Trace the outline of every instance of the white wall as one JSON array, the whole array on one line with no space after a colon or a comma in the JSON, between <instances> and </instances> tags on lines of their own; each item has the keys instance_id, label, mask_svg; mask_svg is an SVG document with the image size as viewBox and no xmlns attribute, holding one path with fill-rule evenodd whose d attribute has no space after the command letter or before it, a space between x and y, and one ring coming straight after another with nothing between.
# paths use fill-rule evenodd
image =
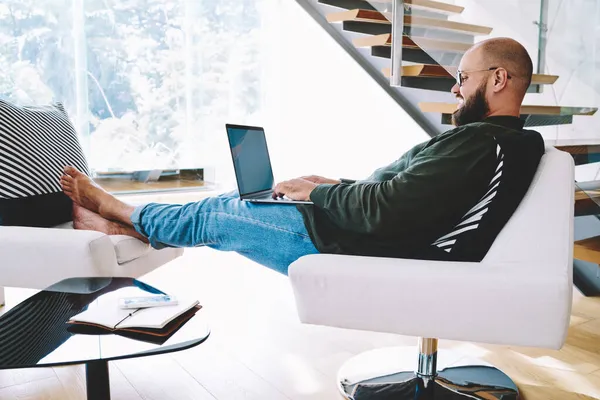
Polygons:
<instances>
[{"instance_id":1,"label":"white wall","mask_svg":"<svg viewBox=\"0 0 600 400\"><path fill-rule=\"evenodd\" d=\"M279 93L279 119L272 125L278 132L269 134L276 180L284 179L309 174L316 174L328 177L365 178L375 169L396 159L413 146L428 139L428 135L378 85L296 2L285 0L282 5L280 48L279 58L281 83Z\"/></svg>"}]
</instances>

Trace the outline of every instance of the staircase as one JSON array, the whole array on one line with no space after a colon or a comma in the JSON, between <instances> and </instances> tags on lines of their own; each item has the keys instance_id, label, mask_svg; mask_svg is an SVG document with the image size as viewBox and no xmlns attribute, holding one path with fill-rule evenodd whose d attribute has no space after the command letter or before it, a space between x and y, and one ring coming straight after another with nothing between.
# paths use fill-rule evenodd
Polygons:
<instances>
[{"instance_id":1,"label":"staircase","mask_svg":"<svg viewBox=\"0 0 600 400\"><path fill-rule=\"evenodd\" d=\"M405 0L402 36L402 60L400 86L390 86L392 46L392 0L296 0L372 77L432 137L451 128L451 115L456 109L456 101L449 91L455 83L455 76L461 57L475 42L487 38L493 31L493 27L453 21L449 17L461 14L465 8L452 4L429 0ZM583 105L557 105L547 106L527 104L521 108L521 117L527 127L553 126L571 124L574 118L585 118L596 114L597 108ZM559 77L555 75L534 74L528 93L541 93L544 87L555 84Z\"/></svg>"}]
</instances>

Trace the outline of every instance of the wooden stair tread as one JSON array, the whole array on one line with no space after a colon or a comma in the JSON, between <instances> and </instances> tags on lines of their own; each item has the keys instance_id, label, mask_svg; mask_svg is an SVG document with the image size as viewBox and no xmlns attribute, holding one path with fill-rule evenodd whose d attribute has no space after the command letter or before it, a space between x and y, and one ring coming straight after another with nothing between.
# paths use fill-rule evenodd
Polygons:
<instances>
[{"instance_id":1,"label":"wooden stair tread","mask_svg":"<svg viewBox=\"0 0 600 400\"><path fill-rule=\"evenodd\" d=\"M472 45L467 43L453 42L435 39L419 37L411 37L404 35L403 38L403 47L426 50L442 50L463 53L467 51ZM363 37L354 39L353 42L356 47L387 46L391 46L392 43L391 34L384 34L380 35L376 35Z\"/></svg>"},{"instance_id":2,"label":"wooden stair tread","mask_svg":"<svg viewBox=\"0 0 600 400\"><path fill-rule=\"evenodd\" d=\"M404 24L417 27L441 29L454 31L476 35L488 35L492 32L492 28L483 26L425 17L406 15L404 17ZM391 15L385 15L377 11L369 10L357 9L331 13L326 16L328 23L350 21L377 23L391 25Z\"/></svg>"},{"instance_id":3,"label":"wooden stair tread","mask_svg":"<svg viewBox=\"0 0 600 400\"><path fill-rule=\"evenodd\" d=\"M598 108L586 107L572 107L552 106L530 105L523 105L521 109L521 114L526 115L554 115L558 116L577 115L585 115L590 116L595 114ZM457 103L444 103L422 102L418 104L422 112L433 112L445 114L452 114L457 108Z\"/></svg>"},{"instance_id":4,"label":"wooden stair tread","mask_svg":"<svg viewBox=\"0 0 600 400\"><path fill-rule=\"evenodd\" d=\"M421 64L414 64L416 65L404 66L402 67L403 71L402 76L425 77L433 77L450 78L455 79L457 68L455 67L435 65ZM553 84L560 77L553 75L533 74L531 84ZM382 71L387 78L391 77L391 68L388 67L383 69Z\"/></svg>"},{"instance_id":5,"label":"wooden stair tread","mask_svg":"<svg viewBox=\"0 0 600 400\"><path fill-rule=\"evenodd\" d=\"M595 180L593 181L589 181L577 182L576 186L575 195L575 199L578 200L591 199L595 199L600 198L600 181ZM560 148L555 146L558 150Z\"/></svg>"},{"instance_id":6,"label":"wooden stair tread","mask_svg":"<svg viewBox=\"0 0 600 400\"><path fill-rule=\"evenodd\" d=\"M538 74L533 74L532 77L532 84L553 84L558 80L559 76L554 75Z\"/></svg>"},{"instance_id":7,"label":"wooden stair tread","mask_svg":"<svg viewBox=\"0 0 600 400\"><path fill-rule=\"evenodd\" d=\"M429 0L405 0L403 4L409 5L413 7L434 10L438 12L457 14L464 12L464 7L437 1ZM384 0L384 2L390 2L393 0Z\"/></svg>"},{"instance_id":8,"label":"wooden stair tread","mask_svg":"<svg viewBox=\"0 0 600 400\"><path fill-rule=\"evenodd\" d=\"M580 145L567 145L559 144L554 146L559 150L567 152L574 155L586 155L591 153L594 154L600 153L600 147L598 144Z\"/></svg>"},{"instance_id":9,"label":"wooden stair tread","mask_svg":"<svg viewBox=\"0 0 600 400\"><path fill-rule=\"evenodd\" d=\"M353 21L364 22L379 23L391 25L391 22L381 13L377 11L371 10L366 10L357 9L351 10L338 12L327 14L326 18L329 23L336 22Z\"/></svg>"},{"instance_id":10,"label":"wooden stair tread","mask_svg":"<svg viewBox=\"0 0 600 400\"><path fill-rule=\"evenodd\" d=\"M453 4L442 2L430 0L405 0L403 4L413 7L427 10L431 10L442 13L449 14L460 14L464 11L464 7ZM381 3L391 3L393 0L376 0L376 2Z\"/></svg>"},{"instance_id":11,"label":"wooden stair tread","mask_svg":"<svg viewBox=\"0 0 600 400\"><path fill-rule=\"evenodd\" d=\"M431 28L436 28L441 29L461 32L476 35L488 35L492 32L493 28L477 25L469 24L446 20L416 16L404 16L404 24L416 27Z\"/></svg>"},{"instance_id":12,"label":"wooden stair tread","mask_svg":"<svg viewBox=\"0 0 600 400\"><path fill-rule=\"evenodd\" d=\"M464 11L464 7L439 1L429 0L404 0L404 6L433 12L440 14L460 14ZM338 7L349 9L342 1L340 6L336 0L320 0L318 2ZM375 0L376 3L387 4L391 3L393 0ZM362 0L370 5L371 5L370 0Z\"/></svg>"},{"instance_id":13,"label":"wooden stair tread","mask_svg":"<svg viewBox=\"0 0 600 400\"><path fill-rule=\"evenodd\" d=\"M587 200L591 198L599 198L600 196L600 190L588 190L584 191L580 190L575 191L575 201Z\"/></svg>"},{"instance_id":14,"label":"wooden stair tread","mask_svg":"<svg viewBox=\"0 0 600 400\"><path fill-rule=\"evenodd\" d=\"M600 236L591 237L591 238L575 241L574 246L574 251L573 258L581 260L591 262L598 264L600 264Z\"/></svg>"}]
</instances>

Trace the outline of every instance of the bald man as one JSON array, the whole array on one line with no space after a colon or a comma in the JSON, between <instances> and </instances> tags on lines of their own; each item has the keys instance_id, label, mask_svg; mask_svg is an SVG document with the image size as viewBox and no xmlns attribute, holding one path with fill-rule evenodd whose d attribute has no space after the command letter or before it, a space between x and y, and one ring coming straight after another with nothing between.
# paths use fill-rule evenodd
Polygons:
<instances>
[{"instance_id":1,"label":"bald man","mask_svg":"<svg viewBox=\"0 0 600 400\"><path fill-rule=\"evenodd\" d=\"M66 167L61 183L65 194L74 201L74 228L96 230L111 234L127 234L148 242L155 248L205 246L239 253L279 272L286 273L289 264L305 254L330 253L461 261L481 261L527 191L544 151L544 143L539 133L523 129L520 107L532 77L532 62L526 50L516 41L504 37L482 42L472 47L462 58L452 92L460 103L453 117L455 128L413 148L392 164L379 169L366 179L357 181L328 179L317 176L308 176L279 183L274 189L274 196L285 196L298 200L311 200L314 205L257 204L242 202L237 194L231 193L184 205L150 204L136 208L123 203L96 186L89 178L72 167Z\"/></svg>"}]
</instances>

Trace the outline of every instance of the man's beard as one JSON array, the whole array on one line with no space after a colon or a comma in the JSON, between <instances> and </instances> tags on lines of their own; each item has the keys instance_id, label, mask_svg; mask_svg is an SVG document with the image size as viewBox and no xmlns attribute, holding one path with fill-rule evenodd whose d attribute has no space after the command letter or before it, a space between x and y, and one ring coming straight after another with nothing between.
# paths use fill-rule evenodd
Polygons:
<instances>
[{"instance_id":1,"label":"man's beard","mask_svg":"<svg viewBox=\"0 0 600 400\"><path fill-rule=\"evenodd\" d=\"M483 82L472 97L468 101L465 99L462 106L452 114L452 124L458 127L469 123L480 122L489 114L489 105L485 97L485 82Z\"/></svg>"}]
</instances>

